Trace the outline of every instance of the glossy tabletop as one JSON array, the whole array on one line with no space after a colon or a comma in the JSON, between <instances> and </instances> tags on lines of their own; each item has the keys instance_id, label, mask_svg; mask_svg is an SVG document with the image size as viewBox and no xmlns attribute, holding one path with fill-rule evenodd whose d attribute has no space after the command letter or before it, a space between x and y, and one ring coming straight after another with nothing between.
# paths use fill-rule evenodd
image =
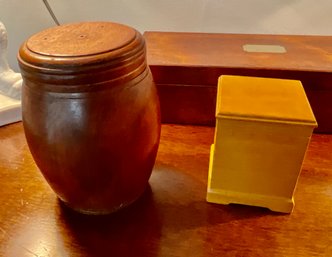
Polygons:
<instances>
[{"instance_id":1,"label":"glossy tabletop","mask_svg":"<svg viewBox=\"0 0 332 257\"><path fill-rule=\"evenodd\" d=\"M133 205L117 213L107 216L86 216L72 212L60 203L39 172L32 158L26 143L21 123L0 127L0 256L11 257L86 256L267 256L332 256L332 135L313 135L295 194L295 209L291 215L279 214L262 208L236 205L227 206L207 203L205 199L206 195L209 149L213 139L214 128L172 125L163 125L161 141L156 164L150 181L150 185L143 196Z\"/></svg>"}]
</instances>

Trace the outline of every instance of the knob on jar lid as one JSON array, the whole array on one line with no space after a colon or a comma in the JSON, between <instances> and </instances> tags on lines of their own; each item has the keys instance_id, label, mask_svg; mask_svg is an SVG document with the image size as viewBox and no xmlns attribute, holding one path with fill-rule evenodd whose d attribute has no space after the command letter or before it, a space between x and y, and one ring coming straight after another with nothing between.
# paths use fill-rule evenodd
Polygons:
<instances>
[{"instance_id":1,"label":"knob on jar lid","mask_svg":"<svg viewBox=\"0 0 332 257\"><path fill-rule=\"evenodd\" d=\"M98 83L106 81L115 81L120 80L124 82L132 79L144 72L147 66L145 58L145 45L143 37L139 32L132 28L121 24L109 22L82 22L80 23L73 23L50 28L34 35L24 42L20 49L18 57L19 63L22 73L30 79L53 84L72 85ZM61 83L58 82L61 75Z\"/></svg>"}]
</instances>

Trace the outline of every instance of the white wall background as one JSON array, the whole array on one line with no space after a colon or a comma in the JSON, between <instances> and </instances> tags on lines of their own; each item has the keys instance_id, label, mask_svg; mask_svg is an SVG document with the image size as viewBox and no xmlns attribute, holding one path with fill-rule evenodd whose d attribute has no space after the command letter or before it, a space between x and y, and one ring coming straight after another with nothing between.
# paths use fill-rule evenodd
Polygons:
<instances>
[{"instance_id":1,"label":"white wall background","mask_svg":"<svg viewBox=\"0 0 332 257\"><path fill-rule=\"evenodd\" d=\"M149 30L166 31L179 31L229 33L257 33L280 34L301 34L332 35L332 0L198 0L67 0L48 0L60 22L65 23L77 21L106 20L120 22L134 27L142 32ZM42 0L0 0L0 20L7 26L9 41L8 57L11 66L17 71L16 55L20 44L31 35L54 24L44 5Z\"/></svg>"}]
</instances>

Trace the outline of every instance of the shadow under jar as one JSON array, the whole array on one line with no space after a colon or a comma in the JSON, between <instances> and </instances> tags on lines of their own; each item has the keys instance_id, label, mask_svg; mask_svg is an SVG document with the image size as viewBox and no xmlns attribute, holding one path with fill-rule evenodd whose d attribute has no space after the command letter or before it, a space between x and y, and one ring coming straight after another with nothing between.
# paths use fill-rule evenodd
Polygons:
<instances>
[{"instance_id":1,"label":"shadow under jar","mask_svg":"<svg viewBox=\"0 0 332 257\"><path fill-rule=\"evenodd\" d=\"M158 95L146 62L145 42L140 33L131 27L111 22L84 22L69 24L51 28L34 35L24 42L19 51L18 60L23 78L22 109L24 130L31 153L37 165L51 187L65 204L77 211L90 214L107 214L126 206L136 200L145 190L155 162L160 136L160 112Z\"/></svg>"}]
</instances>

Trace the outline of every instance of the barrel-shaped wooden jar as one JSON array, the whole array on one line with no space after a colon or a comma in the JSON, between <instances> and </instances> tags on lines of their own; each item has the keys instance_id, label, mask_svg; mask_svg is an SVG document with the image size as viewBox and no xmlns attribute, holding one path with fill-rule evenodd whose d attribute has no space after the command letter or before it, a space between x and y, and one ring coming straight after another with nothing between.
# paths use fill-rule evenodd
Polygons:
<instances>
[{"instance_id":1,"label":"barrel-shaped wooden jar","mask_svg":"<svg viewBox=\"0 0 332 257\"><path fill-rule=\"evenodd\" d=\"M144 40L141 34L133 28L124 25L108 22L84 22L64 25L48 29L32 36L21 46L18 56L19 64L23 78L22 105L23 124L27 141L34 160L49 184L63 202L70 207L80 212L94 214L104 214L113 212L135 201L145 190L154 165L160 138L160 112L158 95L146 62L146 53Z\"/></svg>"}]
</instances>

